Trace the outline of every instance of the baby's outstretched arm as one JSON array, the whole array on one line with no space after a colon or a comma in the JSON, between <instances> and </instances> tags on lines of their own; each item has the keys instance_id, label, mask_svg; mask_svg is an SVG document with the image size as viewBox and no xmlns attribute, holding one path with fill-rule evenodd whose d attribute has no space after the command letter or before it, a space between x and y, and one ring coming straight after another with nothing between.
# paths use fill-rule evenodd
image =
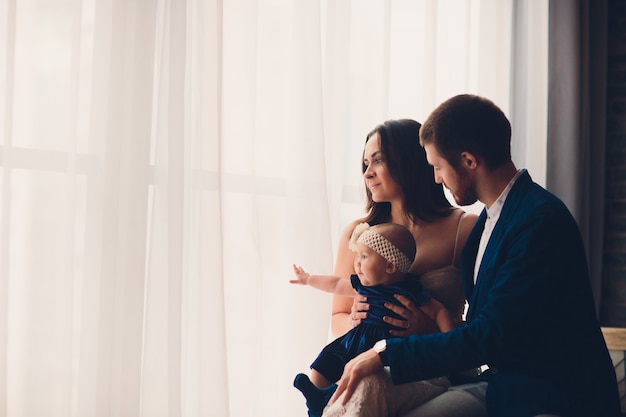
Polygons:
<instances>
[{"instance_id":1,"label":"baby's outstretched arm","mask_svg":"<svg viewBox=\"0 0 626 417\"><path fill-rule=\"evenodd\" d=\"M356 295L356 291L352 287L350 281L337 276L321 275L311 275L305 271L302 267L294 264L293 267L296 279L288 281L293 284L308 285L320 290L346 296L352 296Z\"/></svg>"}]
</instances>

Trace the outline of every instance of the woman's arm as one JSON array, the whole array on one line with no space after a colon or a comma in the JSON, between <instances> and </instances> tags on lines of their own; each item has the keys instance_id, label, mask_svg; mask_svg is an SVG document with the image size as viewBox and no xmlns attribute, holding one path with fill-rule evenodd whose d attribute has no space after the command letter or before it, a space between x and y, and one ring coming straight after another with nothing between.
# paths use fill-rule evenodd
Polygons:
<instances>
[{"instance_id":1,"label":"woman's arm","mask_svg":"<svg viewBox=\"0 0 626 417\"><path fill-rule=\"evenodd\" d=\"M452 330L455 326L451 315L449 312L440 302L433 298L431 298L427 303L421 306L421 310L425 313L436 322L438 327L440 331L445 332Z\"/></svg>"},{"instance_id":2,"label":"woman's arm","mask_svg":"<svg viewBox=\"0 0 626 417\"><path fill-rule=\"evenodd\" d=\"M457 248L455 258L452 263L459 268L461 254L464 246L478 218L478 215L471 213L465 212L461 220L459 235L457 243Z\"/></svg>"},{"instance_id":3,"label":"woman's arm","mask_svg":"<svg viewBox=\"0 0 626 417\"><path fill-rule=\"evenodd\" d=\"M367 316L367 313L358 311L369 309L369 305L365 303L366 299L360 295L355 298L342 296L334 294L332 307L331 330L334 337L338 337L344 334L355 326L359 324L361 320ZM355 273L354 266L354 253L349 248L349 240L355 227L359 223L355 221L348 225L343 231L340 237L334 271L334 275L342 277L348 277Z\"/></svg>"}]
</instances>

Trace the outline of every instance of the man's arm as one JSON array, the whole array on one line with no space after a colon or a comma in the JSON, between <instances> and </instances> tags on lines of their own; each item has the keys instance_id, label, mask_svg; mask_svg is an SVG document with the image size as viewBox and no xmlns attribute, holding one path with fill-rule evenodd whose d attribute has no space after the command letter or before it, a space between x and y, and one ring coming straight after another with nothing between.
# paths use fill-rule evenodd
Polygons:
<instances>
[{"instance_id":1,"label":"man's arm","mask_svg":"<svg viewBox=\"0 0 626 417\"><path fill-rule=\"evenodd\" d=\"M341 403L344 407L351 397L362 379L367 376L375 373L384 368L379 354L372 349L369 349L351 360L345 365L343 374L341 378L337 383L337 389L329 401L329 405L333 403L344 393Z\"/></svg>"},{"instance_id":2,"label":"man's arm","mask_svg":"<svg viewBox=\"0 0 626 417\"><path fill-rule=\"evenodd\" d=\"M545 351L554 336L555 329L563 326L564 314L557 311L556 305L573 305L572 297L564 296L564 292L575 285L576 269L585 269L577 260L585 255L573 256L576 238L573 234L572 226L559 209L551 205L543 205L538 209L529 210L512 221L502 224L503 230L495 230L497 238L485 254L479 278L470 301L470 306L473 312L468 323L449 332L430 335L408 337L404 339L388 339L387 344L387 356L394 384L446 375L485 364L498 367L506 366L512 360L527 366L534 366L533 362L548 356Z\"/></svg>"},{"instance_id":3,"label":"man's arm","mask_svg":"<svg viewBox=\"0 0 626 417\"><path fill-rule=\"evenodd\" d=\"M528 213L522 222L508 226L504 233L506 237L482 259L488 263L475 289L481 297L475 306L476 313L470 322L449 332L401 338L387 339L386 355L393 382L397 384L447 375L487 363L500 367L513 358L522 364L529 355L529 350L540 350L543 346L536 345L537 335L546 336L546 328L552 329L559 328L555 323L561 316L553 312L554 300L565 301L558 291L563 292L564 280L563 266L572 263L572 252L567 242L574 237L563 232L569 228L560 217L543 211ZM367 351L352 360L339 381L335 399L345 392L342 402L347 402L362 378L379 370L383 366L376 352Z\"/></svg>"}]
</instances>

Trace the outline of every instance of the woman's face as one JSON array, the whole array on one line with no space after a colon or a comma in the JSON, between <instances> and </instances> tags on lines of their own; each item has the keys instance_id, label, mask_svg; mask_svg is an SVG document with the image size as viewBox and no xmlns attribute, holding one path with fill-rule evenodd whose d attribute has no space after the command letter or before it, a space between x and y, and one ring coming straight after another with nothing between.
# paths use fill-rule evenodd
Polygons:
<instances>
[{"instance_id":1,"label":"woman's face","mask_svg":"<svg viewBox=\"0 0 626 417\"><path fill-rule=\"evenodd\" d=\"M366 185L370 191L374 202L390 202L402 198L402 191L399 185L392 177L389 171L385 157L381 151L380 140L380 135L376 132L370 138L365 145L364 156L364 164L367 168L363 174Z\"/></svg>"}]
</instances>

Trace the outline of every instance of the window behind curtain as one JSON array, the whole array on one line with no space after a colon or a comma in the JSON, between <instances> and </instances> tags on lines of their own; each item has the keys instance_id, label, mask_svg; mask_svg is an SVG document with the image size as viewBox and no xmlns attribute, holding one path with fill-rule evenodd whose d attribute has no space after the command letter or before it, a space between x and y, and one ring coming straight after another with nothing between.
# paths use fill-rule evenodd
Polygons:
<instances>
[{"instance_id":1,"label":"window behind curtain","mask_svg":"<svg viewBox=\"0 0 626 417\"><path fill-rule=\"evenodd\" d=\"M490 97L511 117L514 128L514 156L519 166L528 166L541 183L545 125L545 7L535 2L490 1L276 0L180 1L46 0L11 0L0 3L0 112L0 406L7 416L88 416L92 415L199 416L295 415L305 412L304 401L291 384L296 373L305 371L327 340L331 295L288 285L293 262L319 273L331 272L339 233L348 221L362 215L363 193L359 162L366 134L377 124L391 118L411 118L422 122L436 105L454 94L470 92Z\"/></svg>"}]
</instances>

